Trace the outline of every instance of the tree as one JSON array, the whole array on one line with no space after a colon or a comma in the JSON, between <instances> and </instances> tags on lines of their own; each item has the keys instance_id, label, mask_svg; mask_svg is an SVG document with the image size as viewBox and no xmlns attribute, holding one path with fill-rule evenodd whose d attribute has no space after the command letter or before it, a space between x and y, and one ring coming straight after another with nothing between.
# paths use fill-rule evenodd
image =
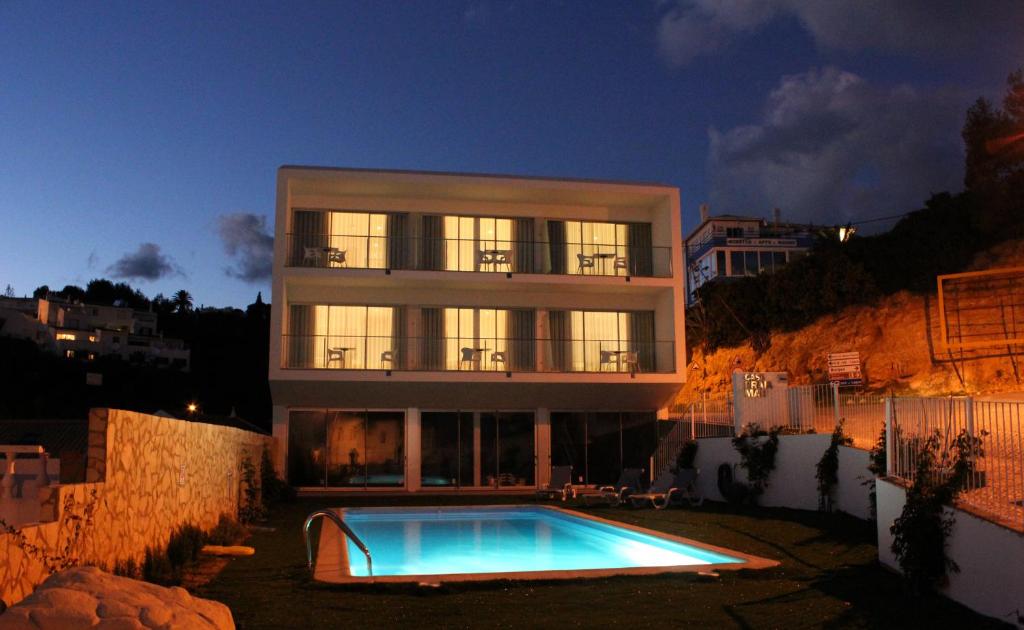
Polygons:
<instances>
[{"instance_id":1,"label":"tree","mask_svg":"<svg viewBox=\"0 0 1024 630\"><path fill-rule=\"evenodd\" d=\"M184 313L192 311L193 301L193 297L185 290L183 289L176 292L172 298L172 302L177 313Z\"/></svg>"},{"instance_id":2,"label":"tree","mask_svg":"<svg viewBox=\"0 0 1024 630\"><path fill-rule=\"evenodd\" d=\"M7 284L4 293L4 297L12 298L15 297L15 293L13 288L11 284Z\"/></svg>"},{"instance_id":3,"label":"tree","mask_svg":"<svg viewBox=\"0 0 1024 630\"><path fill-rule=\"evenodd\" d=\"M50 291L49 286L44 284L36 288L33 292L32 296L36 299L45 299Z\"/></svg>"}]
</instances>

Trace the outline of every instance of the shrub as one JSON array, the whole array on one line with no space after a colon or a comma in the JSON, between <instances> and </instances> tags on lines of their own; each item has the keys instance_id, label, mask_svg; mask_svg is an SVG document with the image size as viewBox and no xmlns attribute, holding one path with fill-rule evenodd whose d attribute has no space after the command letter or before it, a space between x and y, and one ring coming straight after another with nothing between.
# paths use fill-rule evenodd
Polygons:
<instances>
[{"instance_id":1,"label":"shrub","mask_svg":"<svg viewBox=\"0 0 1024 630\"><path fill-rule=\"evenodd\" d=\"M142 569L142 576L144 580L153 583L168 586L180 584L181 579L181 573L180 568L176 571L169 558L166 552L159 549L151 548L147 548L144 559Z\"/></svg>"},{"instance_id":2,"label":"shrub","mask_svg":"<svg viewBox=\"0 0 1024 630\"><path fill-rule=\"evenodd\" d=\"M204 532L197 527L189 524L180 527L172 533L167 546L166 554L172 566L177 567L183 567L197 560L206 539Z\"/></svg>"},{"instance_id":3,"label":"shrub","mask_svg":"<svg viewBox=\"0 0 1024 630\"><path fill-rule=\"evenodd\" d=\"M949 571L958 572L960 567L946 554L946 541L955 521L954 513L945 511L945 506L951 505L975 472L975 458L983 455L981 438L972 436L961 430L954 440L940 452L940 436L938 432L920 441L916 449L917 461L914 479L907 491L905 504L902 512L890 528L893 538L891 548L899 564L906 582L912 591L919 593L930 591L947 583Z\"/></svg>"},{"instance_id":4,"label":"shrub","mask_svg":"<svg viewBox=\"0 0 1024 630\"><path fill-rule=\"evenodd\" d=\"M238 516L240 521L244 524L265 518L265 511L262 501L262 493L258 479L256 468L250 457L246 455L241 462L243 491L244 497L240 506Z\"/></svg>"},{"instance_id":5,"label":"shrub","mask_svg":"<svg viewBox=\"0 0 1024 630\"><path fill-rule=\"evenodd\" d=\"M819 509L825 511L831 511L832 503L832 490L838 482L839 446L843 445L848 446L852 443L852 439L843 434L843 420L839 420L833 432L829 446L816 466L817 487L819 495Z\"/></svg>"},{"instance_id":6,"label":"shrub","mask_svg":"<svg viewBox=\"0 0 1024 630\"><path fill-rule=\"evenodd\" d=\"M261 497L264 506L269 507L281 502L292 503L296 498L296 491L276 474L269 450L265 447L262 453L260 474L261 472Z\"/></svg>"},{"instance_id":7,"label":"shrub","mask_svg":"<svg viewBox=\"0 0 1024 630\"><path fill-rule=\"evenodd\" d=\"M756 422L746 426L738 436L732 439L732 444L741 456L740 466L746 470L748 482L748 490L745 494L750 502L756 502L757 498L763 493L768 484L768 479L775 466L775 458L778 450L780 427L774 427L766 433ZM759 441L753 441L761 436L767 438Z\"/></svg>"},{"instance_id":8,"label":"shrub","mask_svg":"<svg viewBox=\"0 0 1024 630\"><path fill-rule=\"evenodd\" d=\"M228 546L238 544L246 537L247 533L246 529L236 520L226 514L222 514L217 524L209 533L206 537L208 544Z\"/></svg>"},{"instance_id":9,"label":"shrub","mask_svg":"<svg viewBox=\"0 0 1024 630\"><path fill-rule=\"evenodd\" d=\"M690 469L694 468L694 464L699 445L696 440L691 439L685 441L682 445L676 459L676 470Z\"/></svg>"}]
</instances>

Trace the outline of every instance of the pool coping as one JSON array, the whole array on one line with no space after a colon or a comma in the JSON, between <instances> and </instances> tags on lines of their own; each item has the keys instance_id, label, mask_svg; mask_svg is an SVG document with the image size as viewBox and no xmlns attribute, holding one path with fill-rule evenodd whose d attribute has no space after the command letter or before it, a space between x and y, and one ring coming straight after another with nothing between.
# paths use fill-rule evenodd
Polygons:
<instances>
[{"instance_id":1,"label":"pool coping","mask_svg":"<svg viewBox=\"0 0 1024 630\"><path fill-rule=\"evenodd\" d=\"M347 539L336 528L325 524L321 529L317 547L317 555L312 578L318 581L331 584L417 583L434 585L444 583L497 581L504 580L563 580L597 578L630 575L656 575L674 573L707 573L717 571L757 570L779 566L779 562L668 533L557 506L532 504L458 506L468 510L531 508L547 509L577 518L582 518L687 545L706 551L741 559L743 563L715 563L711 564L613 568L446 574L368 576L352 576L349 571L348 544L339 544ZM454 506L416 506L416 509L450 509ZM344 519L347 508L330 508ZM409 508L373 508L384 512L390 509L397 511Z\"/></svg>"}]
</instances>

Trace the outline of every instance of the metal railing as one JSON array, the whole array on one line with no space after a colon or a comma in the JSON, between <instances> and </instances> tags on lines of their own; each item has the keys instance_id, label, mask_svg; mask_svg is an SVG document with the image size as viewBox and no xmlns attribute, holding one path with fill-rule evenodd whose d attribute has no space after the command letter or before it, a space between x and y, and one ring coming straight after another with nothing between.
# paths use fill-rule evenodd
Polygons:
<instances>
[{"instance_id":1,"label":"metal railing","mask_svg":"<svg viewBox=\"0 0 1024 630\"><path fill-rule=\"evenodd\" d=\"M910 482L914 481L923 448L930 437L939 441L935 474L941 477L949 474L953 459L953 443L961 432L980 440L980 450L974 457L974 473L968 476L957 503L984 517L1017 530L1024 531L1024 402L977 401L967 397L929 398L921 397L894 397L888 410L889 475Z\"/></svg>"},{"instance_id":2,"label":"metal railing","mask_svg":"<svg viewBox=\"0 0 1024 630\"><path fill-rule=\"evenodd\" d=\"M573 372L637 374L674 372L675 350L673 341L642 342L623 340L513 338L509 337L398 337L383 335L282 335L282 368L290 369L374 370L397 371L538 372Z\"/></svg>"},{"instance_id":3,"label":"metal railing","mask_svg":"<svg viewBox=\"0 0 1024 630\"><path fill-rule=\"evenodd\" d=\"M333 522L344 535L351 539L364 555L366 559L368 575L373 577L372 560L371 554L366 546L360 539L343 520L343 519L334 512L329 510L318 510L310 514L305 521L303 528L307 554L307 567L312 573L313 569L313 553L310 538L309 529L313 521L319 517L324 517Z\"/></svg>"},{"instance_id":4,"label":"metal railing","mask_svg":"<svg viewBox=\"0 0 1024 630\"><path fill-rule=\"evenodd\" d=\"M679 452L686 441L693 439L716 437L731 437L735 435L732 402L729 398L715 399L702 398L701 400L674 406L670 410L675 425L659 442L651 459L651 473L655 477L662 472L673 467Z\"/></svg>"},{"instance_id":5,"label":"metal railing","mask_svg":"<svg viewBox=\"0 0 1024 630\"><path fill-rule=\"evenodd\" d=\"M522 241L502 239L468 239L350 235L314 235L286 234L286 266L319 268L442 271L632 277L672 277L672 248L667 246L645 246L595 243Z\"/></svg>"}]
</instances>

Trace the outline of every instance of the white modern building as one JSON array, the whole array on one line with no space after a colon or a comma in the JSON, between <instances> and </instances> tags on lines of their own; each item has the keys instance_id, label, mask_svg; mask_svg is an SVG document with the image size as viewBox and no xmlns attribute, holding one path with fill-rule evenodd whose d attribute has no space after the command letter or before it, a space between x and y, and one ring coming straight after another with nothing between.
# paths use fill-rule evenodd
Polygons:
<instances>
[{"instance_id":1,"label":"white modern building","mask_svg":"<svg viewBox=\"0 0 1024 630\"><path fill-rule=\"evenodd\" d=\"M269 376L274 406L274 434L281 446L278 464L292 486L312 490L460 491L533 488L548 481L551 466L570 464L581 483L613 483L623 467L646 467L665 424L659 421L684 379L683 267L678 190L670 186L522 177L284 166L278 172Z\"/></svg>"},{"instance_id":2,"label":"white modern building","mask_svg":"<svg viewBox=\"0 0 1024 630\"><path fill-rule=\"evenodd\" d=\"M696 290L706 283L769 273L802 256L813 244L816 235L812 226L782 222L779 210L775 208L771 222L761 218L725 214L711 217L707 205L701 205L700 223L684 240L686 269L687 305L692 305L697 301Z\"/></svg>"}]
</instances>

